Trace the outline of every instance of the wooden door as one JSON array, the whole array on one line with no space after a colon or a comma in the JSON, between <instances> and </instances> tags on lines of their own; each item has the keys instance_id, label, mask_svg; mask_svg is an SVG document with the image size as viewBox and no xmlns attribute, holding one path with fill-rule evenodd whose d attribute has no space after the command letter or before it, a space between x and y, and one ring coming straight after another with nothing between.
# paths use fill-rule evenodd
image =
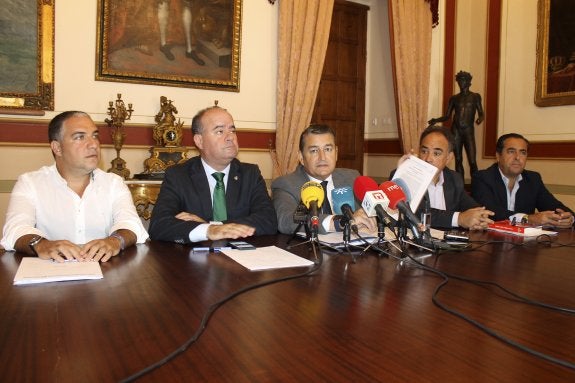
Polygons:
<instances>
[{"instance_id":1,"label":"wooden door","mask_svg":"<svg viewBox=\"0 0 575 383\"><path fill-rule=\"evenodd\" d=\"M365 109L366 38L367 32L367 12L370 7L347 1L335 0L329 40L324 67L312 118L313 123L327 124L336 131L336 142L339 154L337 166L356 169L361 173L363 169L363 152Z\"/></svg>"}]
</instances>

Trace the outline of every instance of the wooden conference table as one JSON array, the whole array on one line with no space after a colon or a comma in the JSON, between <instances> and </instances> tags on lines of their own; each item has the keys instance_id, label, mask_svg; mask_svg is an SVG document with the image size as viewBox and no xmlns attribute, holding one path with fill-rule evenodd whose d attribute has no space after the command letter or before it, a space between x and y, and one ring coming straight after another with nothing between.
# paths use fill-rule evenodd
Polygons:
<instances>
[{"instance_id":1,"label":"wooden conference table","mask_svg":"<svg viewBox=\"0 0 575 383\"><path fill-rule=\"evenodd\" d=\"M350 255L326 256L320 270L312 276L272 284L235 297L215 312L199 340L170 362L137 380L141 382L520 382L546 382L575 381L575 370L530 355L498 340L465 321L442 310L432 302L432 294L443 278L402 261L370 254L352 263ZM8 252L0 257L0 382L119 382L167 356L187 341L196 331L209 305L250 284L306 271L302 268L251 272L222 254L192 253L190 247L156 241L130 249L103 266L104 280L47 283L41 285L13 286L12 281L22 256ZM575 255L572 247L522 246L501 243L485 245L472 252L439 254L422 259L425 264L448 273L496 282L515 292L535 300L567 308L575 308ZM438 295L439 300L500 334L537 351L575 364L575 316L519 302L492 288L451 279ZM249 239L253 244L285 246L289 236L269 236ZM561 232L557 242L570 243L575 240L573 231ZM497 240L512 238L479 232L474 239ZM309 258L308 244L292 250Z\"/></svg>"}]
</instances>

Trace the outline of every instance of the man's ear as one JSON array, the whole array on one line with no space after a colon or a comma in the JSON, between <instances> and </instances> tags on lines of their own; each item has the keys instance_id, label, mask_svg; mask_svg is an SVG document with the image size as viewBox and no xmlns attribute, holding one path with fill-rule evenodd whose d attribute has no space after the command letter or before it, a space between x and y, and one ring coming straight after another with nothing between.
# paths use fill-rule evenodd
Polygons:
<instances>
[{"instance_id":1,"label":"man's ear","mask_svg":"<svg viewBox=\"0 0 575 383\"><path fill-rule=\"evenodd\" d=\"M298 150L298 160L301 165L303 165L303 156L301 152L301 151Z\"/></svg>"},{"instance_id":2,"label":"man's ear","mask_svg":"<svg viewBox=\"0 0 575 383\"><path fill-rule=\"evenodd\" d=\"M51 149L55 156L61 156L61 146L60 142L54 140L50 142L50 145Z\"/></svg>"},{"instance_id":3,"label":"man's ear","mask_svg":"<svg viewBox=\"0 0 575 383\"><path fill-rule=\"evenodd\" d=\"M202 135L200 134L195 134L194 133L193 138L195 145L198 149L202 149L203 145Z\"/></svg>"},{"instance_id":4,"label":"man's ear","mask_svg":"<svg viewBox=\"0 0 575 383\"><path fill-rule=\"evenodd\" d=\"M454 160L454 154L453 152L449 152L448 155L447 163L448 162L452 162L450 161Z\"/></svg>"}]
</instances>

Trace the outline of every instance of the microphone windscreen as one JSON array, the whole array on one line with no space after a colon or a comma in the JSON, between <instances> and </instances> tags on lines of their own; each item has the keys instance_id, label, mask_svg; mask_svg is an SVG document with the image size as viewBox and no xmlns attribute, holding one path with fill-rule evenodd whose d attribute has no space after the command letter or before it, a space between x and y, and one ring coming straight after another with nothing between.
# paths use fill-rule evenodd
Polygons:
<instances>
[{"instance_id":1,"label":"microphone windscreen","mask_svg":"<svg viewBox=\"0 0 575 383\"><path fill-rule=\"evenodd\" d=\"M394 178L396 179L392 179L391 181L396 183L401 189L404 192L407 202L411 202L411 193L409 188L406 182L401 178Z\"/></svg>"},{"instance_id":2,"label":"microphone windscreen","mask_svg":"<svg viewBox=\"0 0 575 383\"><path fill-rule=\"evenodd\" d=\"M322 186L318 182L310 181L301 186L301 198L302 202L306 207L306 208L310 209L310 203L313 201L317 201L317 208L321 207L324 199L324 192Z\"/></svg>"},{"instance_id":3,"label":"microphone windscreen","mask_svg":"<svg viewBox=\"0 0 575 383\"><path fill-rule=\"evenodd\" d=\"M405 194L399 185L392 181L385 181L380 185L380 189L384 192L389 199L389 207L392 209L397 209L397 204L401 201L406 201L406 197Z\"/></svg>"},{"instance_id":4,"label":"microphone windscreen","mask_svg":"<svg viewBox=\"0 0 575 383\"><path fill-rule=\"evenodd\" d=\"M371 178L367 176L359 176L355 179L353 188L355 196L359 201L363 201L365 196L366 192L371 191L377 190L378 186L376 182Z\"/></svg>"},{"instance_id":5,"label":"microphone windscreen","mask_svg":"<svg viewBox=\"0 0 575 383\"><path fill-rule=\"evenodd\" d=\"M342 211L341 207L345 204L349 205L353 210L355 205L353 193L352 188L348 186L349 187L345 187L337 188L333 189L331 194L332 196L332 201L335 214L342 215Z\"/></svg>"}]
</instances>

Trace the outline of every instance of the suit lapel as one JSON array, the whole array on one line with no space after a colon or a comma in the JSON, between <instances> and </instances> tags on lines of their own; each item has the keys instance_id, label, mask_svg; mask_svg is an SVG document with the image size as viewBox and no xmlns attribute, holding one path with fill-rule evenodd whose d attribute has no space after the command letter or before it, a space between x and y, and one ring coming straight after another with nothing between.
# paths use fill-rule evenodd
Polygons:
<instances>
[{"instance_id":1,"label":"suit lapel","mask_svg":"<svg viewBox=\"0 0 575 383\"><path fill-rule=\"evenodd\" d=\"M444 169L443 174L444 181L443 188L444 196L445 200L445 204L446 208L449 206L454 206L455 204L455 192L454 183L452 179L451 178L451 174L445 170Z\"/></svg>"},{"instance_id":2,"label":"suit lapel","mask_svg":"<svg viewBox=\"0 0 575 383\"><path fill-rule=\"evenodd\" d=\"M190 192L192 198L199 198L202 212L203 211L205 216L213 217L211 194L206 174L199 156L195 159L188 160L190 161L190 178L192 185Z\"/></svg>"},{"instance_id":3,"label":"suit lapel","mask_svg":"<svg viewBox=\"0 0 575 383\"><path fill-rule=\"evenodd\" d=\"M228 210L232 206L236 206L239 200L242 181L242 175L240 169L238 160L234 159L231 163L226 188L226 203Z\"/></svg>"}]
</instances>

